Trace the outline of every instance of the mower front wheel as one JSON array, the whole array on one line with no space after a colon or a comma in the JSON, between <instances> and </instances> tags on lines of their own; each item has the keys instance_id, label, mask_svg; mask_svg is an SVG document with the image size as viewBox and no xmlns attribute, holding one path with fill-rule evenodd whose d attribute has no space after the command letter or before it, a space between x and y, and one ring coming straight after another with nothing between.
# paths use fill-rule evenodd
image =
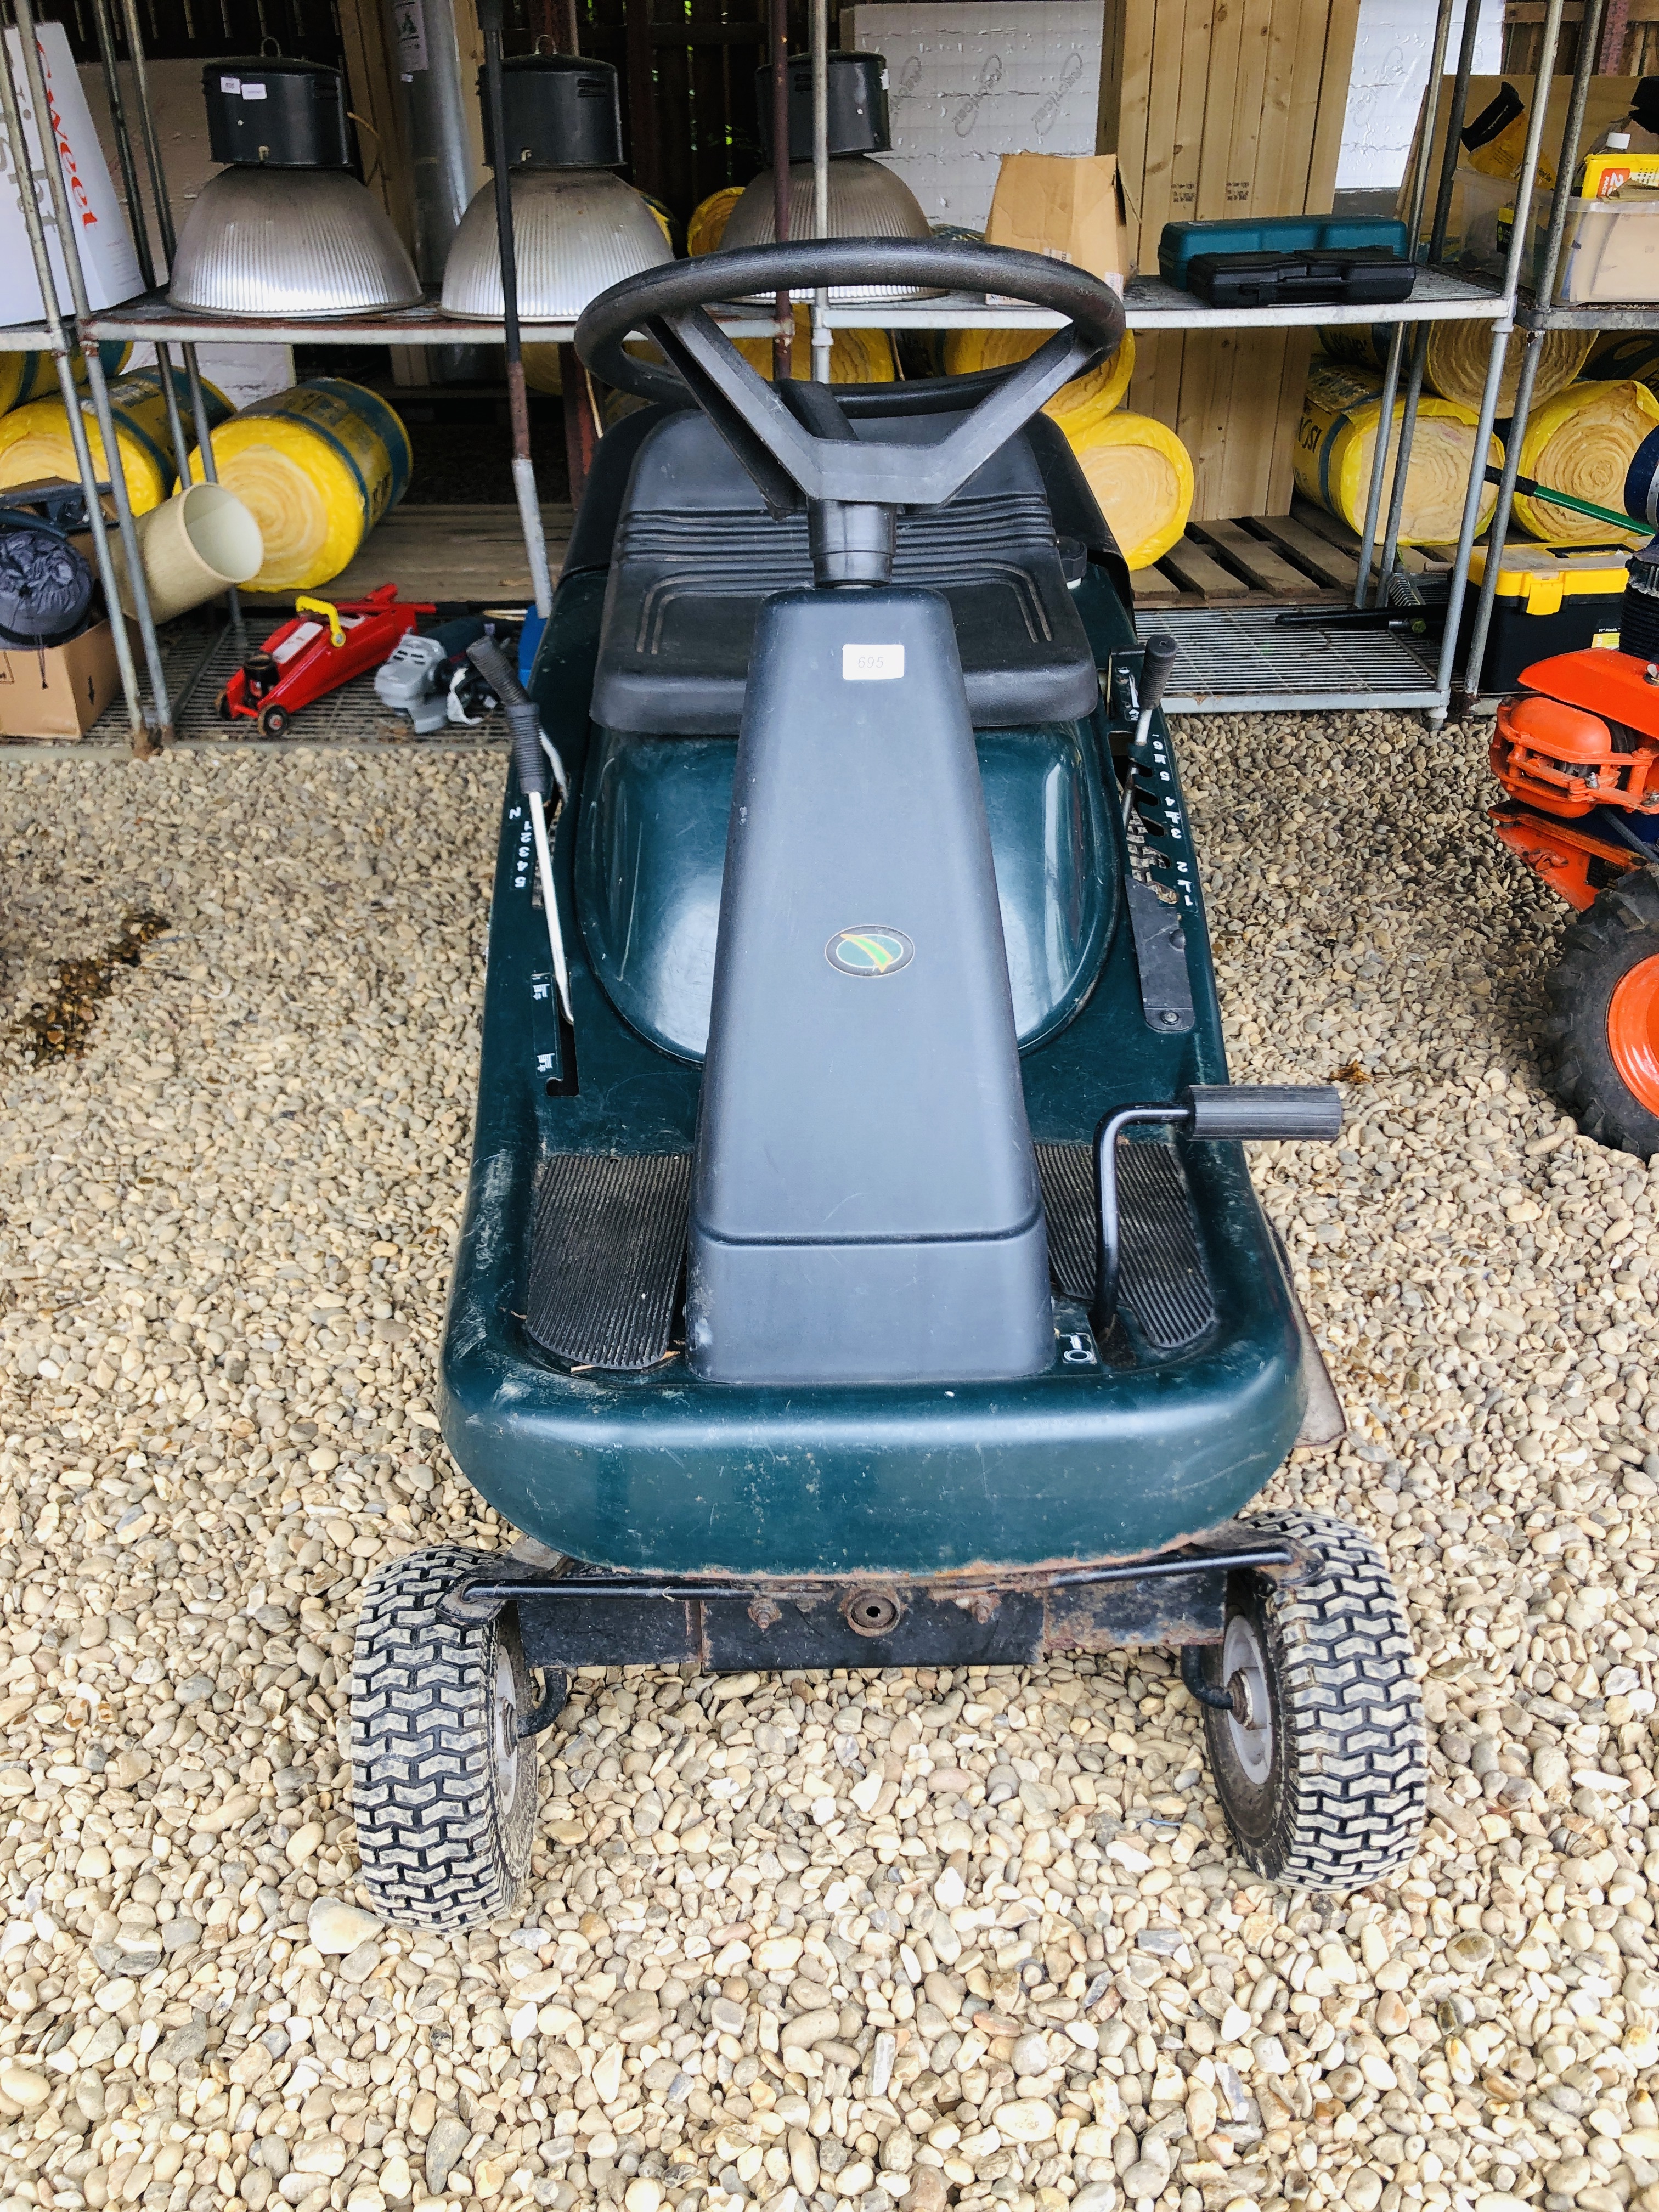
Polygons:
<instances>
[{"instance_id":1,"label":"mower front wheel","mask_svg":"<svg viewBox=\"0 0 1659 2212\"><path fill-rule=\"evenodd\" d=\"M438 1613L442 1595L466 1570L486 1563L484 1555L456 1546L412 1552L376 1570L366 1586L356 1638L350 1697L353 1793L362 1877L379 1911L392 1922L446 1930L480 1924L509 1910L529 1874L538 1798L537 1747L520 1721L544 1725L511 1613L475 1626L453 1627Z\"/></svg>"},{"instance_id":2,"label":"mower front wheel","mask_svg":"<svg viewBox=\"0 0 1659 2212\"><path fill-rule=\"evenodd\" d=\"M1547 1076L1552 1088L1588 1136L1647 1161L1659 1152L1659 867L1635 868L1609 886L1566 928L1559 963L1545 985L1550 1012L1543 1028Z\"/></svg>"},{"instance_id":3,"label":"mower front wheel","mask_svg":"<svg viewBox=\"0 0 1659 2212\"><path fill-rule=\"evenodd\" d=\"M1423 1720L1407 1618L1380 1550L1359 1531L1325 1517L1295 1513L1250 1520L1251 1532L1292 1543L1310 1561L1303 1575L1283 1583L1249 1571L1231 1577L1224 1644L1203 1648L1203 1676L1214 1689L1232 1693L1229 1710L1206 1703L1205 1721L1213 1778L1237 1850L1255 1871L1294 1887L1350 1892L1388 1877L1412 1858L1424 1822L1427 1777Z\"/></svg>"}]
</instances>

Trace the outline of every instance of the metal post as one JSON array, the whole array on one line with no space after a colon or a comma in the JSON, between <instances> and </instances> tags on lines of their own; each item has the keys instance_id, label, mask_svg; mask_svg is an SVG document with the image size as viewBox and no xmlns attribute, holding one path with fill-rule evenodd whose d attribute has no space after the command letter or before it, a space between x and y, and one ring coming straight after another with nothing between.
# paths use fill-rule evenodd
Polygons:
<instances>
[{"instance_id":1,"label":"metal post","mask_svg":"<svg viewBox=\"0 0 1659 2212\"><path fill-rule=\"evenodd\" d=\"M1564 9L1564 0L1548 0L1536 82L1547 88L1544 99L1534 96L1515 201L1516 215L1505 268L1504 297L1509 313L1495 325L1460 537L1450 580L1437 685L1449 697L1471 554L1485 483L1486 457L1492 434L1524 252L1553 65ZM1486 575L1495 592L1498 562L1488 556ZM1565 208L1566 179L1558 179L1558 209ZM1594 39L1586 39L1581 51L1594 54ZM1599 20L1601 0L1590 0ZM1478 641L1484 653L1484 636Z\"/></svg>"},{"instance_id":2,"label":"metal post","mask_svg":"<svg viewBox=\"0 0 1659 2212\"><path fill-rule=\"evenodd\" d=\"M1467 0L1456 70L1449 112L1435 210L1426 258L1430 265L1438 264L1443 255L1457 161L1457 150L1468 105L1468 88L1479 28L1480 0ZM1410 461L1425 374L1430 328L1424 324L1414 335L1377 583L1376 600L1381 605L1395 567ZM1425 103L1424 143L1419 153L1424 191L1414 189L1413 240L1416 239L1426 183L1425 155L1431 149L1434 119L1437 112L1439 79L1432 79L1436 98Z\"/></svg>"},{"instance_id":3,"label":"metal post","mask_svg":"<svg viewBox=\"0 0 1659 2212\"><path fill-rule=\"evenodd\" d=\"M787 30L787 0L769 0L769 43L772 69L771 97L773 155L775 240L780 246L787 242L790 230L790 146ZM792 379L793 326L792 300L787 289L776 293L773 363L774 380L780 382Z\"/></svg>"},{"instance_id":4,"label":"metal post","mask_svg":"<svg viewBox=\"0 0 1659 2212\"><path fill-rule=\"evenodd\" d=\"M104 523L99 483L92 459L72 365L73 344L63 323L14 79L9 38L0 21L0 110L12 155L20 201L42 301L42 321L55 362L73 450L87 507L97 572L105 595L128 714L134 756L147 758L154 750L143 712L137 672L119 602L118 580ZM49 165L55 163L51 131L40 132L44 157ZM20 44L27 46L27 35L19 30Z\"/></svg>"},{"instance_id":5,"label":"metal post","mask_svg":"<svg viewBox=\"0 0 1659 2212\"><path fill-rule=\"evenodd\" d=\"M173 734L168 693L102 364L95 343L82 349L88 387L103 445L128 576L127 580L143 648L155 717L157 742L166 744ZM55 157L50 123L50 109L30 0L12 0L32 103L47 156L45 165L77 325L83 328L91 319L91 311L73 225L73 214L59 160Z\"/></svg>"},{"instance_id":6,"label":"metal post","mask_svg":"<svg viewBox=\"0 0 1659 2212\"><path fill-rule=\"evenodd\" d=\"M1577 151L1607 0L1589 0L1580 27L1580 41L1562 140L1551 216L1534 295L1540 320L1528 331L1514 405L1513 422L1525 426L1547 333L1544 320L1553 301ZM1521 436L1512 430L1487 534L1488 554L1474 611L1462 678L1462 692L1470 702L1477 696L1519 465ZM1521 253L1530 228L1530 208L1535 184L1535 162L1523 172L1524 195L1518 191L1510 253L1512 283L1518 287ZM1540 70L1534 84L1549 84L1553 55L1550 23L1547 21ZM1544 106L1534 90L1534 117L1540 136ZM1477 477L1484 467L1484 452L1477 457Z\"/></svg>"},{"instance_id":7,"label":"metal post","mask_svg":"<svg viewBox=\"0 0 1659 2212\"><path fill-rule=\"evenodd\" d=\"M551 580L531 446L527 396L520 339L515 246L502 88L502 0L480 0L478 16L484 40L486 84L495 154L494 189L503 299L506 371L514 447L512 469L538 614L544 623L551 613Z\"/></svg>"},{"instance_id":8,"label":"metal post","mask_svg":"<svg viewBox=\"0 0 1659 2212\"><path fill-rule=\"evenodd\" d=\"M1394 410L1406 325L1395 325L1392 336L1380 395L1377 422L1352 604L1357 609L1365 607L1388 453L1390 447ZM1403 478L1404 471L1396 448L1396 480ZM1386 580L1379 576L1378 603L1382 599Z\"/></svg>"},{"instance_id":9,"label":"metal post","mask_svg":"<svg viewBox=\"0 0 1659 2212\"><path fill-rule=\"evenodd\" d=\"M810 0L810 35L812 75L813 237L822 240L829 236L828 106L828 0ZM833 334L828 324L829 289L821 286L814 291L811 307L811 364L813 381L830 384Z\"/></svg>"},{"instance_id":10,"label":"metal post","mask_svg":"<svg viewBox=\"0 0 1659 2212\"><path fill-rule=\"evenodd\" d=\"M123 0L123 15L134 81L142 140L143 143L163 255L170 270L176 243L160 146L148 84L147 65L137 0Z\"/></svg>"}]
</instances>

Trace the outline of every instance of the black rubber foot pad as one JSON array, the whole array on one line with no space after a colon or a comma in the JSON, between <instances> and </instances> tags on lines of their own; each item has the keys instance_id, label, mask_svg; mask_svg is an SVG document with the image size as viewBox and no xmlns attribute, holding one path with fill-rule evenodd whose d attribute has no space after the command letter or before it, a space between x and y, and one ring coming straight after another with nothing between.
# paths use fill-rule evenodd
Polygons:
<instances>
[{"instance_id":1,"label":"black rubber foot pad","mask_svg":"<svg viewBox=\"0 0 1659 2212\"><path fill-rule=\"evenodd\" d=\"M1122 1300L1149 1345L1172 1351L1191 1342L1214 1322L1215 1308L1195 1231L1184 1173L1174 1149L1164 1143L1121 1142L1118 1152ZM1063 1293L1086 1304L1094 1296L1097 1250L1097 1188L1092 1147L1039 1144L1036 1148L1048 1224L1051 1272Z\"/></svg>"},{"instance_id":2,"label":"black rubber foot pad","mask_svg":"<svg viewBox=\"0 0 1659 2212\"><path fill-rule=\"evenodd\" d=\"M528 1332L545 1351L570 1364L634 1372L653 1366L668 1353L678 1308L686 1247L690 1161L688 1154L640 1156L557 1155L544 1170L531 1260L526 1317Z\"/></svg>"}]
</instances>

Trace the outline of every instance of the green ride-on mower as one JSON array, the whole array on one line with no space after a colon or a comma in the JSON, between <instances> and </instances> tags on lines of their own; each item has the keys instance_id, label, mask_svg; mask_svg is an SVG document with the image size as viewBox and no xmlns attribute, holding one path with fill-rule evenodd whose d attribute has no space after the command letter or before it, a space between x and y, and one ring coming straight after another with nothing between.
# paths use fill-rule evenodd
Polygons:
<instances>
[{"instance_id":1,"label":"green ride-on mower","mask_svg":"<svg viewBox=\"0 0 1659 2212\"><path fill-rule=\"evenodd\" d=\"M443 1435L468 1479L528 1539L502 1556L436 1547L381 1567L365 1592L352 1682L354 1790L363 1881L391 1919L453 1928L506 1911L528 1873L537 1805L535 1739L556 1721L574 1667L646 1663L730 1671L1006 1665L1164 1643L1204 1711L1216 1784L1239 1852L1261 1874L1317 1889L1371 1884L1411 1856L1424 1814L1425 1755L1407 1621L1378 1550L1358 1531L1307 1512L1247 1513L1299 1437L1311 1389L1331 1394L1248 1172L1242 1139L1335 1137L1334 1091L1229 1086L1201 899L1169 733L1155 708L1174 646L1137 641L1124 563L1043 402L1121 343L1122 304L1093 276L1042 258L958 243L842 240L732 252L647 271L602 294L578 324L576 349L599 379L649 401L603 439L526 696L489 646L474 648L514 731L491 920L475 1154L442 1350ZM976 377L863 389L761 380L705 312L714 301L849 283L1012 296L1067 319L1029 361ZM668 366L623 350L643 331Z\"/></svg>"}]
</instances>

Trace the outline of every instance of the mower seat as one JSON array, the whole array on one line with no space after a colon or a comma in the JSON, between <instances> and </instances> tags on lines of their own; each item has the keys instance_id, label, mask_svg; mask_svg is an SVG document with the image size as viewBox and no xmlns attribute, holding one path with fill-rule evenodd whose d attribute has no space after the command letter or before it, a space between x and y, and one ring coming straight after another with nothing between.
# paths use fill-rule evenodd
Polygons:
<instances>
[{"instance_id":1,"label":"mower seat","mask_svg":"<svg viewBox=\"0 0 1659 2212\"><path fill-rule=\"evenodd\" d=\"M592 710L595 723L615 731L665 735L731 736L738 731L757 614L768 594L812 583L805 515L773 519L750 477L703 415L684 409L667 413L641 441L618 518L611 554ZM931 586L944 594L951 611L974 726L994 729L1076 720L1091 713L1099 696L1094 656L1069 591L1048 495L1031 442L1022 434L1010 440L946 505L899 514L894 583ZM855 434L892 443L924 444L938 441L961 418L951 413L855 416Z\"/></svg>"}]
</instances>

